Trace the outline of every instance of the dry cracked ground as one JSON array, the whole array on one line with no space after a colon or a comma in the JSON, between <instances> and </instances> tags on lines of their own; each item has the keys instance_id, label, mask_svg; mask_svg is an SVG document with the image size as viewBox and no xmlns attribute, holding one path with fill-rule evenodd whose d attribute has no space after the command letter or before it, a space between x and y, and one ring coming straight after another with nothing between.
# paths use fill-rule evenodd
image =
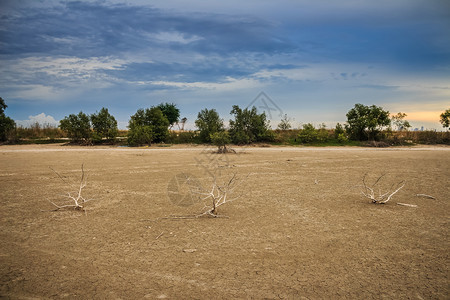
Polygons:
<instances>
[{"instance_id":1,"label":"dry cracked ground","mask_svg":"<svg viewBox=\"0 0 450 300\"><path fill-rule=\"evenodd\" d=\"M237 149L238 154L218 155L202 147L130 148L47 146L0 146L0 298L13 299L162 299L195 298L200 299L260 298L303 299L449 299L449 210L450 147L423 147L379 149L278 147ZM205 189L211 187L211 170L216 170L217 179L224 180L235 174L242 185L237 187L240 198L219 207L220 218L181 218L202 212L204 203L196 198L187 198L190 185L177 179L181 174ZM383 192L404 179L407 183L387 204L377 205L360 195L364 173L371 184L382 174L386 174L378 185ZM69 192L75 196L80 184L81 164L85 171L87 185L82 191L83 197L91 200L85 204L86 212L70 209L51 211L53 204L71 204L65 196ZM412 204L417 207L400 206L396 203Z\"/></svg>"}]
</instances>

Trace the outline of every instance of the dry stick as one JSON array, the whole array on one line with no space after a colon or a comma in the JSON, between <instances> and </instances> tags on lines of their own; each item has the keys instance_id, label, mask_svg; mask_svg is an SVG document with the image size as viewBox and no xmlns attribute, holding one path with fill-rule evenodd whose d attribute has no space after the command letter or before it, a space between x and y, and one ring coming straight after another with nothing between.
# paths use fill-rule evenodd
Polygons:
<instances>
[{"instance_id":1,"label":"dry stick","mask_svg":"<svg viewBox=\"0 0 450 300\"><path fill-rule=\"evenodd\" d=\"M154 239L157 240L162 236L164 232L162 232Z\"/></svg>"},{"instance_id":2,"label":"dry stick","mask_svg":"<svg viewBox=\"0 0 450 300\"><path fill-rule=\"evenodd\" d=\"M410 207L419 207L417 205L402 203L397 203L397 205L405 206Z\"/></svg>"},{"instance_id":3,"label":"dry stick","mask_svg":"<svg viewBox=\"0 0 450 300\"><path fill-rule=\"evenodd\" d=\"M431 199L436 200L436 198L432 196L424 194L416 194L417 197L423 197Z\"/></svg>"}]
</instances>

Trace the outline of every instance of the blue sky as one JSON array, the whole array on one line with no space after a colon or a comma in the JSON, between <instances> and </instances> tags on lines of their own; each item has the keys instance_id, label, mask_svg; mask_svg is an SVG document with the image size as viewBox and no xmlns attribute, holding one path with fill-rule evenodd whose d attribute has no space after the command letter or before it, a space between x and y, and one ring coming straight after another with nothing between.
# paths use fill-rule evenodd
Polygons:
<instances>
[{"instance_id":1,"label":"blue sky","mask_svg":"<svg viewBox=\"0 0 450 300\"><path fill-rule=\"evenodd\" d=\"M210 1L205 0L175 1L112 0L108 1L0 0L0 95L8 104L7 115L20 122L26 120L57 121L72 113L93 113L106 106L124 129L130 117L136 110L165 102L173 102L181 109L181 117L188 117L187 127L192 129L197 113L203 108L215 108L227 122L232 105L248 106L263 90L283 113L288 114L294 126L310 122L317 124L324 122L329 126L346 120L345 114L356 103L379 105L393 113L406 112L413 127L440 128L439 114L450 107L450 2L446 0L380 0L376 1L346 0ZM278 113L272 115L271 123L275 128L280 118ZM262 111L261 104L258 98L255 103Z\"/></svg>"}]
</instances>

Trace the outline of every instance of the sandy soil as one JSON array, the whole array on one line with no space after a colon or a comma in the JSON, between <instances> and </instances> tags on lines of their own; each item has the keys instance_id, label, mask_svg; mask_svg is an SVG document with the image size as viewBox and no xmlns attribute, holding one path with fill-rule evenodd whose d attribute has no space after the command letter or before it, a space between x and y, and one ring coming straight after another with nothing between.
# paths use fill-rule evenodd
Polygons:
<instances>
[{"instance_id":1,"label":"sandy soil","mask_svg":"<svg viewBox=\"0 0 450 300\"><path fill-rule=\"evenodd\" d=\"M324 299L350 298L355 299L449 299L449 243L450 147L391 148L385 149L339 148L302 148L280 147L238 149L239 154L212 155L202 147L178 147L137 149L121 148L87 148L52 145L34 146L0 146L0 297L16 299L112 299L249 298ZM241 187L244 197L219 207L219 213L230 218L171 219L166 216L198 214L202 207L199 202L189 206L177 206L169 199L170 182L179 173L192 174L205 188L211 181L206 171L218 167L224 179L236 172L241 179L250 174ZM361 179L366 172L372 181L381 173L387 173L382 186L389 188L391 184L406 179L406 185L387 205L376 205L361 196ZM64 203L63 193L76 192L81 172L81 163L86 171L88 184L83 191L84 197L94 199L86 204L87 214L77 211L41 212L52 208L50 201ZM436 199L418 198L416 194L433 195ZM414 204L418 207L398 206L397 202ZM54 173L49 166L59 173L65 182Z\"/></svg>"}]
</instances>

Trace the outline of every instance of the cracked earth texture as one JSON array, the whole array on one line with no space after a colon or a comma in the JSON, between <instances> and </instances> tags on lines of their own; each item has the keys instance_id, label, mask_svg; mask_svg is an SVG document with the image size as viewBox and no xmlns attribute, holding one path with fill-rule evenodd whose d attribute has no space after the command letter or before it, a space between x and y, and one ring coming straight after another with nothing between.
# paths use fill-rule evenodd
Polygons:
<instances>
[{"instance_id":1,"label":"cracked earth texture","mask_svg":"<svg viewBox=\"0 0 450 300\"><path fill-rule=\"evenodd\" d=\"M167 189L169 181L180 173L192 174L207 186L209 178L198 158L207 153L202 147L138 148L43 146L0 146L0 297L15 299L162 299L194 298L199 299L264 298L299 299L449 299L449 243L450 147L390 148L386 149L274 147L238 149L238 154L228 154L227 160L220 167L223 174L249 175L241 187L245 193L240 199L219 207L219 213L229 218L172 219L165 216L198 214L198 205L178 206L169 200ZM365 173L375 176L385 173L388 183L406 180L406 186L385 205L376 205L361 196L361 180ZM86 204L86 213L72 210L41 212L53 208L49 201L64 201L63 194L77 189L82 163L86 172L88 184L83 191L84 197L94 199ZM58 172L71 186L63 182L49 167ZM414 204L418 207L398 206L397 202ZM418 194L432 195L435 199L415 196Z\"/></svg>"}]
</instances>

